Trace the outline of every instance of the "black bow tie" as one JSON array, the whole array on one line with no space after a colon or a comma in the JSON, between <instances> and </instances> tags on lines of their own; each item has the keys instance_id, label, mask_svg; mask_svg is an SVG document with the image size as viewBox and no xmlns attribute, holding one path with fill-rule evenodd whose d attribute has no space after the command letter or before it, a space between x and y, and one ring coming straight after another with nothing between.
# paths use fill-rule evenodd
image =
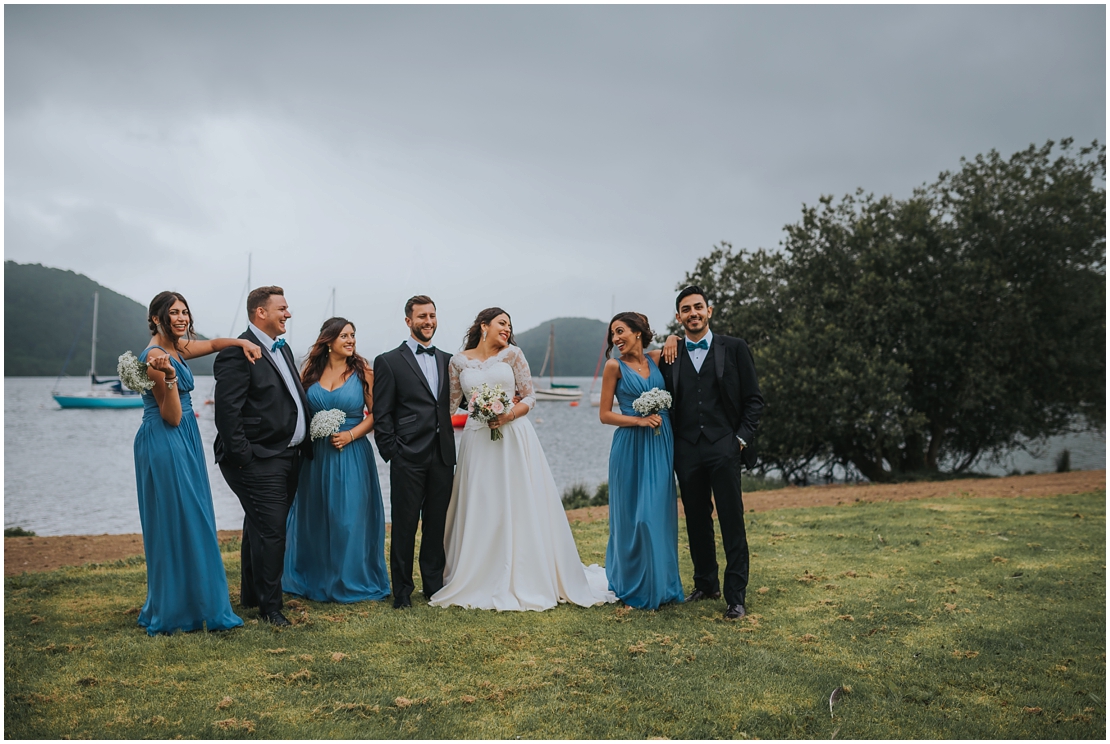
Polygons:
<instances>
[{"instance_id":1,"label":"black bow tie","mask_svg":"<svg viewBox=\"0 0 1110 744\"><path fill-rule=\"evenodd\" d=\"M426 347L418 344L416 348L416 354L425 354L434 355L436 350L434 346L428 346Z\"/></svg>"}]
</instances>

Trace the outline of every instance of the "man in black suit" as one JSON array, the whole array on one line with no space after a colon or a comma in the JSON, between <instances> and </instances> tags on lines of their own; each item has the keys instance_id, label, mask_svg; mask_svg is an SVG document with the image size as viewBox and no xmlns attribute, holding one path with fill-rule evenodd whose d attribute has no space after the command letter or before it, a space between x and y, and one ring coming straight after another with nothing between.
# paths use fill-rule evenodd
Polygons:
<instances>
[{"instance_id":1,"label":"man in black suit","mask_svg":"<svg viewBox=\"0 0 1110 744\"><path fill-rule=\"evenodd\" d=\"M245 513L242 543L241 605L245 607L259 607L260 619L276 626L291 625L282 612L282 578L286 539L286 518L295 493L302 458L312 454L308 431L309 406L292 353L281 336L286 332L286 320L291 316L281 287L269 286L251 290L247 300L248 329L240 336L262 347L262 361L250 365L243 354L220 353L214 362L216 439L214 446L216 459L227 482L240 501Z\"/></svg>"},{"instance_id":2,"label":"man in black suit","mask_svg":"<svg viewBox=\"0 0 1110 744\"><path fill-rule=\"evenodd\" d=\"M743 617L749 566L749 554L744 521L740 473L742 464L751 467L755 464L754 439L763 405L752 356L744 340L711 333L708 325L713 311L701 289L693 285L682 290L676 301L676 319L685 328L686 343L680 342L678 355L672 364L660 363L660 368L673 399L671 414L675 437L674 465L683 503L694 570L694 589L687 602L721 597L712 514L715 502L726 559L724 576L725 618L733 620Z\"/></svg>"},{"instance_id":3,"label":"man in black suit","mask_svg":"<svg viewBox=\"0 0 1110 744\"><path fill-rule=\"evenodd\" d=\"M413 564L417 526L422 521L421 544L419 562L424 597L429 598L442 587L445 564L444 535L446 516L451 496L455 460L455 445L449 403L448 354L430 344L437 327L436 308L430 297L419 295L409 299L405 306L405 321L411 336L395 349L379 355L374 361L373 406L375 443L383 459L390 462L391 538L390 559L395 608L411 607L411 595L414 589Z\"/></svg>"}]
</instances>

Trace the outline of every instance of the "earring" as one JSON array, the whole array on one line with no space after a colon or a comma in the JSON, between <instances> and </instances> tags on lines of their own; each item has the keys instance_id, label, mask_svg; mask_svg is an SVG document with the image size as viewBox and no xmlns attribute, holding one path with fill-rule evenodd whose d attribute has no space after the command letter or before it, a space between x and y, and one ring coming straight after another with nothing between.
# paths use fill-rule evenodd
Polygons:
<instances>
[{"instance_id":1,"label":"earring","mask_svg":"<svg viewBox=\"0 0 1110 744\"><path fill-rule=\"evenodd\" d=\"M482 334L482 339L485 340L487 335L486 331L483 331Z\"/></svg>"},{"instance_id":2,"label":"earring","mask_svg":"<svg viewBox=\"0 0 1110 744\"><path fill-rule=\"evenodd\" d=\"M331 353L332 350L330 345L327 345L327 349L328 353Z\"/></svg>"}]
</instances>

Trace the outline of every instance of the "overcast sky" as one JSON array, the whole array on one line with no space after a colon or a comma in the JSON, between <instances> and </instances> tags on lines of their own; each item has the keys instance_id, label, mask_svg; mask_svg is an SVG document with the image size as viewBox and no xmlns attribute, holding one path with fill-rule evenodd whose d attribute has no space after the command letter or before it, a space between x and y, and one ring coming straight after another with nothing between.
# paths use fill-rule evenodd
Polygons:
<instances>
[{"instance_id":1,"label":"overcast sky","mask_svg":"<svg viewBox=\"0 0 1110 744\"><path fill-rule=\"evenodd\" d=\"M188 297L201 333L241 332L248 252L253 254L252 283L283 285L293 313L289 339L300 354L315 337L334 286L338 312L358 324L360 352L370 357L404 338L402 303L413 293L431 294L440 308L439 346L454 352L476 311L494 304L508 309L519 332L557 315L609 318L612 306L645 312L659 331L673 313L674 285L721 239L740 247L778 247L783 225L797 221L802 204L863 189L902 196L968 157L995 148L1005 155L1047 139L1105 140L1105 6L746 7L30 6L5 6L5 257L78 271L145 304L158 291L173 288Z\"/></svg>"}]
</instances>

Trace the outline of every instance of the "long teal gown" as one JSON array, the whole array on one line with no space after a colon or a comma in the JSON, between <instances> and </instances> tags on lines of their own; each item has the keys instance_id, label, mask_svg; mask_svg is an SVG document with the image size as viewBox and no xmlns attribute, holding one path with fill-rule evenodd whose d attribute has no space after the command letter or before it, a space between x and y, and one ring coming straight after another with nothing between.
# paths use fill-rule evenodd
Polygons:
<instances>
[{"instance_id":1,"label":"long teal gown","mask_svg":"<svg viewBox=\"0 0 1110 744\"><path fill-rule=\"evenodd\" d=\"M384 550L385 525L384 512L374 453L368 437L360 437L339 451L324 437L313 442L313 459L305 462L300 474L297 493L288 516L286 552L282 585L284 591L316 601L346 603L389 598L390 590ZM348 415L340 431L350 430L363 420L364 397L362 383L357 375L352 375L334 391L327 391L316 382L307 391L311 417L322 410L339 409Z\"/></svg>"},{"instance_id":2,"label":"long teal gown","mask_svg":"<svg viewBox=\"0 0 1110 744\"><path fill-rule=\"evenodd\" d=\"M651 427L618 427L614 433L609 462L609 503L610 533L606 556L606 568L610 589L629 606L645 609L656 609L662 604L684 601L678 563L677 498L673 470L673 434L667 411L663 411L660 436ZM616 393L622 415L639 416L631 405L641 394L654 388L665 389L665 382L656 365L648 358L650 374L646 380L622 361Z\"/></svg>"},{"instance_id":3,"label":"long teal gown","mask_svg":"<svg viewBox=\"0 0 1110 744\"><path fill-rule=\"evenodd\" d=\"M147 568L147 598L137 622L151 635L198 630L225 630L243 625L243 621L232 612L225 569L218 544L212 498L199 430L191 404L190 392L196 387L188 364L169 357L176 372L182 411L180 423L175 427L164 421L152 392L143 393L144 417L133 442L139 509ZM160 347L149 347L138 358L144 362L151 349Z\"/></svg>"}]
</instances>

